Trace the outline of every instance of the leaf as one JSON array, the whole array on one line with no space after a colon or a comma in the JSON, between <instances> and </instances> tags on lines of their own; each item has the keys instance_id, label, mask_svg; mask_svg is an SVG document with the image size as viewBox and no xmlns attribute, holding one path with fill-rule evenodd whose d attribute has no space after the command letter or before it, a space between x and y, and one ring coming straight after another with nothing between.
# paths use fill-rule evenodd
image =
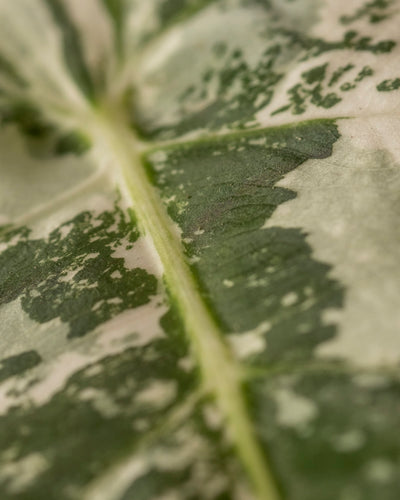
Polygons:
<instances>
[{"instance_id":1,"label":"leaf","mask_svg":"<svg viewBox=\"0 0 400 500\"><path fill-rule=\"evenodd\" d=\"M208 0L0 0L0 173L0 430L0 498L23 499L148 500L152 499L395 500L399 497L399 332L400 317L398 209L399 205L398 91L398 1Z\"/></svg>"}]
</instances>

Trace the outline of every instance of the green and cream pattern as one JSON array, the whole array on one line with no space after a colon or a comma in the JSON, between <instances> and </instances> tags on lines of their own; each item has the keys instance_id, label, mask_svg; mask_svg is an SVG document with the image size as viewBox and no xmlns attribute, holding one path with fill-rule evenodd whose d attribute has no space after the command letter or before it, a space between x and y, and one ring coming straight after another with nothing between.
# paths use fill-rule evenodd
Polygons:
<instances>
[{"instance_id":1,"label":"green and cream pattern","mask_svg":"<svg viewBox=\"0 0 400 500\"><path fill-rule=\"evenodd\" d=\"M0 0L0 499L21 500L398 500L400 493L400 235L398 227L400 212L400 6L399 0L47 0Z\"/></svg>"}]
</instances>

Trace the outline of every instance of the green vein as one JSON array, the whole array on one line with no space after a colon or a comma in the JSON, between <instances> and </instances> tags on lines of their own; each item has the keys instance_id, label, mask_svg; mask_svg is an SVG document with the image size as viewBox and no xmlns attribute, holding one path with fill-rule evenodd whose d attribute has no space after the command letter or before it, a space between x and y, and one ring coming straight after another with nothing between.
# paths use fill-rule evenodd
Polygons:
<instances>
[{"instance_id":1,"label":"green vein","mask_svg":"<svg viewBox=\"0 0 400 500\"><path fill-rule=\"evenodd\" d=\"M244 139L277 130L287 127L295 128L310 123L325 123L329 121L345 120L358 118L360 117L354 116L333 115L335 116L325 116L316 118L293 120L286 122L274 124L266 127L256 127L243 130L218 131L211 134L202 134L194 138L188 138L183 136L169 140L161 141L144 141L137 138L138 149L142 155L149 155L159 150L172 151L201 144L215 143L219 144L237 139Z\"/></svg>"},{"instance_id":2,"label":"green vein","mask_svg":"<svg viewBox=\"0 0 400 500\"><path fill-rule=\"evenodd\" d=\"M166 285L178 305L187 334L192 343L195 356L202 374L204 389L214 397L225 419L230 436L253 484L259 500L279 500L279 496L273 475L257 441L251 424L242 389L242 370L224 341L214 319L201 297L198 287L185 258L178 232L168 215L155 189L150 182L139 158L133 133L121 118L108 111L94 114L88 126L94 142L106 149L115 169L122 188L127 188L141 230L152 239L164 267Z\"/></svg>"}]
</instances>

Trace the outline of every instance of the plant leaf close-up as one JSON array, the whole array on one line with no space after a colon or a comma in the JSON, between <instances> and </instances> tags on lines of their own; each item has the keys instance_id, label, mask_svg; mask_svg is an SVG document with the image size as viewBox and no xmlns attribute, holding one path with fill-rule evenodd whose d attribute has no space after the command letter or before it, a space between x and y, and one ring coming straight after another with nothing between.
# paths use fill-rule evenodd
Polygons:
<instances>
[{"instance_id":1,"label":"plant leaf close-up","mask_svg":"<svg viewBox=\"0 0 400 500\"><path fill-rule=\"evenodd\" d=\"M0 499L21 500L398 500L400 496L400 293L400 0L49 0L0 0Z\"/></svg>"}]
</instances>

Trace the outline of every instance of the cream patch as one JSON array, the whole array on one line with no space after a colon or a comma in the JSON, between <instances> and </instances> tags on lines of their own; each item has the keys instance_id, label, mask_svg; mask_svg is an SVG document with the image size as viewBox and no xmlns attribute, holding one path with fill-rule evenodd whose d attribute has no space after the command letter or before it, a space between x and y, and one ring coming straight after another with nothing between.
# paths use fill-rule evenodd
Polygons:
<instances>
[{"instance_id":1,"label":"cream patch","mask_svg":"<svg viewBox=\"0 0 400 500\"><path fill-rule=\"evenodd\" d=\"M344 310L326 310L323 317L326 324L337 323L338 335L316 348L320 357L340 357L360 365L379 365L385 363L397 363L400 359L400 266L400 233L397 229L400 215L400 150L396 135L400 122L397 118L378 117L367 120L344 120L340 122L341 139L334 145L333 155L325 160L309 160L286 176L278 185L292 190L298 194L296 198L279 206L264 227L299 227L306 232L315 258L333 266L331 276L346 286Z\"/></svg>"},{"instance_id":2,"label":"cream patch","mask_svg":"<svg viewBox=\"0 0 400 500\"><path fill-rule=\"evenodd\" d=\"M150 274L154 275L159 278L161 278L163 271L162 265L159 257L154 249L154 245L148 236L142 236L132 244L126 238L122 240L120 245L116 248L111 256L114 258L123 258L125 263L125 269L132 270L138 268L146 270Z\"/></svg>"},{"instance_id":3,"label":"cream patch","mask_svg":"<svg viewBox=\"0 0 400 500\"><path fill-rule=\"evenodd\" d=\"M177 386L175 382L154 381L148 385L148 386L138 393L136 397L136 401L138 404L149 405L155 408L161 408L165 407L172 402L175 398L177 394Z\"/></svg>"},{"instance_id":4,"label":"cream patch","mask_svg":"<svg viewBox=\"0 0 400 500\"><path fill-rule=\"evenodd\" d=\"M262 353L267 348L267 342L264 335L270 330L271 326L269 322L265 321L252 330L236 334L229 334L228 339L236 355L240 360L256 354Z\"/></svg>"},{"instance_id":5,"label":"cream patch","mask_svg":"<svg viewBox=\"0 0 400 500\"><path fill-rule=\"evenodd\" d=\"M303 428L313 421L313 419L318 415L318 409L313 401L295 393L295 392L288 388L280 388L273 393L274 399L277 405L277 421L279 425L286 427L299 428Z\"/></svg>"}]
</instances>

